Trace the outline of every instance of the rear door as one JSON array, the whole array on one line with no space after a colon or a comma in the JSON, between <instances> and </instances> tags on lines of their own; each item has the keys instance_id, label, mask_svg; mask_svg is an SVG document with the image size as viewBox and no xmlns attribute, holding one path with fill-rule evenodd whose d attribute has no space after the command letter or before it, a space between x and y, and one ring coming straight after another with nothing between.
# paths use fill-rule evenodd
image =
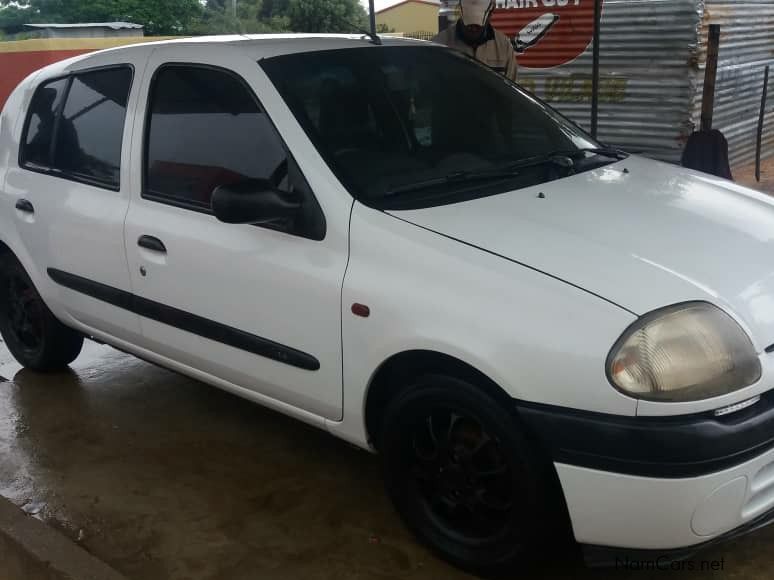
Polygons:
<instances>
[{"instance_id":1,"label":"rear door","mask_svg":"<svg viewBox=\"0 0 774 580\"><path fill-rule=\"evenodd\" d=\"M185 46L160 47L151 58L144 94L148 95L142 138L134 150L143 181L136 181L125 230L130 269L146 346L173 360L245 390L330 420L342 417L341 290L348 254L348 220L352 201L332 206L326 198L317 196L305 175L320 173L320 160L290 147L277 128L280 123L293 127L286 109L255 60L222 46L213 47ZM221 223L212 213L210 201L214 188L248 179L268 180L279 189L299 192L304 198L304 215L291 223L240 225ZM274 103L274 117L265 102Z\"/></svg>"},{"instance_id":2,"label":"rear door","mask_svg":"<svg viewBox=\"0 0 774 580\"><path fill-rule=\"evenodd\" d=\"M71 317L88 328L133 342L140 338L139 318L122 306L131 288L123 239L123 224L128 209L132 178L129 169L132 116L139 92L139 82L149 50L135 53L129 60L116 62L112 55L100 55L81 64L64 76L44 81L34 93L22 131L19 165L8 170L6 191L15 198L15 219L22 241L45 281L44 296L62 318Z\"/></svg>"}]
</instances>

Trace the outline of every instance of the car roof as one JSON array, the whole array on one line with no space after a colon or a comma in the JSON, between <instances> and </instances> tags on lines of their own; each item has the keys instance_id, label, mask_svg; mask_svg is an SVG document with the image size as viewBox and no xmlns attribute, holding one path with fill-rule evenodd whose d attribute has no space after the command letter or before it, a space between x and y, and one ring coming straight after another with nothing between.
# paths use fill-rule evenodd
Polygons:
<instances>
[{"instance_id":1,"label":"car roof","mask_svg":"<svg viewBox=\"0 0 774 580\"><path fill-rule=\"evenodd\" d=\"M376 46L365 33L351 34L318 34L287 33L283 34L263 34L197 37L160 41L159 45L172 44L194 44L211 45L226 44L248 52L253 52L257 56L275 56L303 52L311 52L342 48L357 48L365 46ZM408 44L427 45L427 41L398 37L380 36L383 45L400 45L404 46Z\"/></svg>"},{"instance_id":2,"label":"car roof","mask_svg":"<svg viewBox=\"0 0 774 580\"><path fill-rule=\"evenodd\" d=\"M248 56L256 60L289 54L351 48L377 47L366 34L281 34L228 35L193 37L137 43L84 54L67 60L64 69L93 57L110 53L117 60L147 49L147 47L188 46L195 47L206 47L213 50L241 50ZM407 38L382 36L381 41L384 46L430 46L430 42Z\"/></svg>"},{"instance_id":3,"label":"car roof","mask_svg":"<svg viewBox=\"0 0 774 580\"><path fill-rule=\"evenodd\" d=\"M107 56L116 62L131 61L133 57L138 57L155 47L186 46L228 51L238 50L255 61L282 55L329 50L367 47L378 48L366 34L318 34L286 33L281 34L226 35L214 36L189 37L136 43L90 52L48 65L27 78L24 84L58 76L82 68L87 68L96 62L100 66L104 65ZM426 41L400 37L380 36L382 46L440 46Z\"/></svg>"}]
</instances>

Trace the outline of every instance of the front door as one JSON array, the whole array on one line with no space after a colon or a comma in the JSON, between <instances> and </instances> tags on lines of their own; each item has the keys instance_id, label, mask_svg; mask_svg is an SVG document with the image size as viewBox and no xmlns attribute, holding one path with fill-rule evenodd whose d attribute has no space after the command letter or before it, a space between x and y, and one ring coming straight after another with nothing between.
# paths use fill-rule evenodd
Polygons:
<instances>
[{"instance_id":1,"label":"front door","mask_svg":"<svg viewBox=\"0 0 774 580\"><path fill-rule=\"evenodd\" d=\"M223 381L328 419L340 419L342 410L341 289L348 257L347 230L349 211L329 221L295 159L290 153L261 102L260 87L268 82L255 61L195 47L171 47L158 49L151 59L145 93L148 99L144 124L137 123L135 152L144 178L132 197L125 230L129 267L146 346L156 352ZM214 188L251 180L267 180L277 188L303 193L305 210L297 219L260 226L225 224L213 216L210 200Z\"/></svg>"}]
</instances>

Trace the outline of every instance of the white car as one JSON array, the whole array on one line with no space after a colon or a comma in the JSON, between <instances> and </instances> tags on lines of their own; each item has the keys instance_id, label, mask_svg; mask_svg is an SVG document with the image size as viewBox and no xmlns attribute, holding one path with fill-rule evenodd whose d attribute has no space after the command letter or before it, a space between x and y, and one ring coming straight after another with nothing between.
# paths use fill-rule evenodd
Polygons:
<instances>
[{"instance_id":1,"label":"white car","mask_svg":"<svg viewBox=\"0 0 774 580\"><path fill-rule=\"evenodd\" d=\"M605 148L550 108L489 69L441 46L405 40L290 35L199 39L138 45L77 57L34 73L15 90L0 117L0 330L19 362L38 372L60 369L75 359L88 336L307 422L382 456L388 492L407 525L425 542L456 565L482 573L507 568L560 536L566 523L592 562L602 563L624 554L638 558L682 558L709 543L762 526L774 518L774 208L770 198L730 182Z\"/></svg>"}]
</instances>

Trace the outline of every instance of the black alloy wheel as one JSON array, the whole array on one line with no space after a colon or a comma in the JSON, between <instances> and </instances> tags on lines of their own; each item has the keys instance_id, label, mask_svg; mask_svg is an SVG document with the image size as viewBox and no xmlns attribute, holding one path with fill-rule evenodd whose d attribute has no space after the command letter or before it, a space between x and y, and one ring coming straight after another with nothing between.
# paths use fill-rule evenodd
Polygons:
<instances>
[{"instance_id":1,"label":"black alloy wheel","mask_svg":"<svg viewBox=\"0 0 774 580\"><path fill-rule=\"evenodd\" d=\"M37 298L34 288L29 283L27 278L17 271L12 271L4 280L5 287L4 316L8 322L7 327L18 345L30 356L37 356L43 347L43 337L44 329L42 304Z\"/></svg>"},{"instance_id":2,"label":"black alloy wheel","mask_svg":"<svg viewBox=\"0 0 774 580\"><path fill-rule=\"evenodd\" d=\"M564 508L563 499L552 495L556 488L550 476L553 466L537 453L509 407L466 380L437 374L427 374L413 381L388 405L383 418L379 448L382 457L387 491L397 510L409 528L432 549L460 568L484 575L511 573L525 564L531 564L541 550L535 548L550 532L557 532L556 515Z\"/></svg>"},{"instance_id":3,"label":"black alloy wheel","mask_svg":"<svg viewBox=\"0 0 774 580\"><path fill-rule=\"evenodd\" d=\"M82 348L84 338L81 334L65 326L53 315L39 294L29 276L20 263L12 255L6 254L0 257L0 333L4 339L10 352L19 363L29 369L41 372L49 372L63 369L77 358Z\"/></svg>"}]
</instances>

